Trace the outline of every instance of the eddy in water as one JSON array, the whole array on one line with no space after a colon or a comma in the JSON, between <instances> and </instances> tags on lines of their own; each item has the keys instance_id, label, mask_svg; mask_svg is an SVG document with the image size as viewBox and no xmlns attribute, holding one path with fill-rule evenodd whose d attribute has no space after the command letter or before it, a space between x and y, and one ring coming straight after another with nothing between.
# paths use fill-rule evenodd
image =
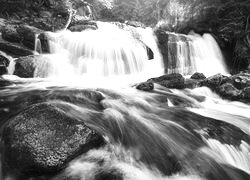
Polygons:
<instances>
[{"instance_id":1,"label":"eddy in water","mask_svg":"<svg viewBox=\"0 0 250 180\"><path fill-rule=\"evenodd\" d=\"M149 41L156 43L152 33L146 41L142 32L138 30L139 37L120 29L113 25L100 24L102 31L85 31L80 33L62 32L52 35L50 54L40 55L35 64L34 74L35 78L25 79L6 76L0 80L1 154L0 174L2 180L39 180L43 179L58 180L161 180L173 179L244 180L250 179L250 124L249 115L250 105L238 102L232 102L224 100L207 88L188 89L178 90L174 88L185 80L178 75L163 76L149 80L142 84L141 88L125 84L124 75L132 85L140 74L144 81L155 76L160 75L163 69L160 56L148 64L145 45ZM156 55L160 54L156 46L150 47ZM200 51L193 44L194 52ZM171 89L167 88L170 83L174 83ZM149 73L153 71L157 71L154 76ZM66 76L70 76L70 81L66 81ZM96 79L90 78L96 75ZM141 91L137 89L142 89L147 91ZM174 80L169 78L173 76Z\"/></svg>"}]
</instances>

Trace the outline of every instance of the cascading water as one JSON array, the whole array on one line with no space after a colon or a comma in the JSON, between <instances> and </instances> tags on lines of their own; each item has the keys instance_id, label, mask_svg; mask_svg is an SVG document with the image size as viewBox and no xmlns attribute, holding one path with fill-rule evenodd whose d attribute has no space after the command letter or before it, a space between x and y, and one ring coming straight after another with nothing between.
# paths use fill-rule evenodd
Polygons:
<instances>
[{"instance_id":1,"label":"cascading water","mask_svg":"<svg viewBox=\"0 0 250 180\"><path fill-rule=\"evenodd\" d=\"M207 88L198 88L194 90L171 90L155 85L154 91L146 92L139 91L132 87L119 88L113 77L119 77L118 81L125 83L121 77L130 75L134 81L142 74L143 81L161 74L162 69L161 57L151 30L138 28L132 32L119 29L116 25L104 23L98 23L99 29L80 32L74 32L64 31L56 33L49 33L50 54L41 54L36 61L35 77L60 77L64 82L66 78L75 83L67 86L60 81L54 81L50 79L7 79L8 84L0 88L0 150L8 143L4 138L4 129L6 124L21 113L29 111L35 106L44 103L51 105L62 116L66 115L68 119L84 123L104 137L105 143L102 147L90 150L73 159L55 174L42 174L38 177L31 173L30 178L19 178L21 166L14 170L3 167L10 162L5 161L1 151L0 172L0 180L39 179L59 180L66 179L95 180L205 180L245 180L250 178L250 137L250 126L249 105L243 103L226 101L222 99ZM213 38L208 34L201 37L194 34L188 36L171 34L168 52L169 60L168 65L170 72L180 72L184 74L200 71L206 74L213 73L227 73L222 62L222 56ZM145 44L154 51L154 60L148 61ZM108 77L112 85L101 82L103 77ZM36 146L41 139L37 138L29 146ZM31 112L19 117L28 119L29 115L36 112ZM50 131L52 135L46 142L54 139L55 131ZM94 78L99 79L98 83L88 84ZM32 133L46 136L47 131ZM23 153L17 152L20 156L15 160L20 162ZM31 138L24 134L28 142ZM20 126L22 131L26 126ZM37 41L38 48L41 42ZM38 151L42 150L39 145ZM25 169L25 174L29 171Z\"/></svg>"},{"instance_id":2,"label":"cascading water","mask_svg":"<svg viewBox=\"0 0 250 180\"><path fill-rule=\"evenodd\" d=\"M0 98L5 101L5 105L0 107L0 109L5 108L5 110L0 112L3 121L5 121L10 117L15 116L16 111L22 111L37 103L45 101L49 103L64 112L70 117L86 124L104 136L108 145L98 149L93 149L86 153L78 157L67 165L66 169L50 180L56 180L76 178L83 180L98 180L107 178L110 179L114 178L128 180L191 180L195 179L200 180L206 179L211 180L220 180L224 179L235 180L245 180L249 178L250 142L249 137L250 133L248 130L248 136L244 133L246 129L250 127L249 122L248 114L242 114L240 119L236 119L238 106L232 104L232 109L228 112L224 112L224 117L233 117L234 121L229 123L236 126L231 126L227 123L221 123L222 117L218 116L220 120L208 118L210 114L203 116L198 115L204 109L206 109L206 102L223 106L223 100L218 97L207 89L191 90L192 92L176 90L172 92L164 91L160 88L156 88L152 93L141 92L131 88L115 90L99 89L95 89L87 90L79 86L78 88L66 87L55 87L54 84L49 84L45 81L27 83L10 86L1 91ZM93 92L102 94L104 98L98 104L93 103L93 99L86 100ZM187 110L181 108L181 104L175 106L172 102L175 98L180 102L192 102L192 107ZM208 91L208 95L203 103L197 101L196 96L205 95ZM209 100L209 96L217 97L217 102ZM245 104L246 112L249 112L250 107ZM200 109L195 109L198 103ZM192 110L197 111L197 114L192 112ZM8 180L9 175L3 180ZM12 176L13 180L19 180Z\"/></svg>"},{"instance_id":3,"label":"cascading water","mask_svg":"<svg viewBox=\"0 0 250 180\"><path fill-rule=\"evenodd\" d=\"M38 67L35 74L36 77L44 77L43 75L47 75L45 77L86 76L105 77L112 76L135 75L146 74L150 76L160 75L163 70L161 60L153 34L152 30L148 29L143 31L142 29L138 30L136 39L131 32L120 29L119 27L113 24L98 22L98 30L92 30L81 32L76 32L64 31L56 33L49 33L50 39L52 39L49 43L51 54L43 55L40 61L41 64L35 65ZM157 59L149 65L146 46L147 43L153 46ZM145 38L145 32L147 35L147 42L142 42ZM141 32L141 36L139 32Z\"/></svg>"},{"instance_id":4,"label":"cascading water","mask_svg":"<svg viewBox=\"0 0 250 180\"><path fill-rule=\"evenodd\" d=\"M192 32L188 35L178 34L172 33L168 33L169 37L168 47L167 68L169 73L180 73L184 75L191 75L196 72L201 72L207 76L213 75L219 72L223 74L228 74L227 70L222 53L215 39L209 34L205 34L202 36Z\"/></svg>"}]
</instances>

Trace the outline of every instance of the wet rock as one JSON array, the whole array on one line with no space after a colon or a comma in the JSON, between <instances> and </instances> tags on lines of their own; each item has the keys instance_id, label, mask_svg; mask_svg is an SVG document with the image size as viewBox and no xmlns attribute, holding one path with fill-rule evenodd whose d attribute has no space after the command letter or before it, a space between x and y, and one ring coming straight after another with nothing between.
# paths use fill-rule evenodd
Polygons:
<instances>
[{"instance_id":1,"label":"wet rock","mask_svg":"<svg viewBox=\"0 0 250 180\"><path fill-rule=\"evenodd\" d=\"M148 60L150 60L154 59L154 54L152 50L152 49L145 45L147 52Z\"/></svg>"},{"instance_id":2,"label":"wet rock","mask_svg":"<svg viewBox=\"0 0 250 180\"><path fill-rule=\"evenodd\" d=\"M230 83L226 83L222 85L221 85L218 90L218 92L221 96L231 100L235 100L240 99L240 97L241 91L236 88L231 84Z\"/></svg>"},{"instance_id":3,"label":"wet rock","mask_svg":"<svg viewBox=\"0 0 250 180\"><path fill-rule=\"evenodd\" d=\"M40 34L39 33L38 39L40 40L41 44L41 49L42 53L50 53L50 49L49 42L51 39L51 37L50 37L48 32L44 32Z\"/></svg>"},{"instance_id":4,"label":"wet rock","mask_svg":"<svg viewBox=\"0 0 250 180\"><path fill-rule=\"evenodd\" d=\"M152 91L154 88L154 84L151 82L142 82L144 83L140 83L140 84L136 86L136 90L137 89L144 91Z\"/></svg>"},{"instance_id":5,"label":"wet rock","mask_svg":"<svg viewBox=\"0 0 250 180\"><path fill-rule=\"evenodd\" d=\"M17 29L18 35L19 33L22 38L22 43L27 47L33 50L34 48L35 50L35 42L36 36L43 32L43 30L41 30L35 27L26 25L20 25Z\"/></svg>"},{"instance_id":6,"label":"wet rock","mask_svg":"<svg viewBox=\"0 0 250 180\"><path fill-rule=\"evenodd\" d=\"M0 65L4 65L4 66L8 67L10 62L9 59L8 60L5 56L1 55L1 51L0 54Z\"/></svg>"},{"instance_id":7,"label":"wet rock","mask_svg":"<svg viewBox=\"0 0 250 180\"><path fill-rule=\"evenodd\" d=\"M172 88L181 89L185 88L185 81L184 77L181 74L175 73L171 74L169 74L161 76L161 77L149 79L147 82L153 82L161 85L167 88Z\"/></svg>"},{"instance_id":8,"label":"wet rock","mask_svg":"<svg viewBox=\"0 0 250 180\"><path fill-rule=\"evenodd\" d=\"M146 26L142 23L138 21L126 21L125 24L130 26L137 27L146 28Z\"/></svg>"},{"instance_id":9,"label":"wet rock","mask_svg":"<svg viewBox=\"0 0 250 180\"><path fill-rule=\"evenodd\" d=\"M8 70L6 66L0 64L0 76L8 73Z\"/></svg>"},{"instance_id":10,"label":"wet rock","mask_svg":"<svg viewBox=\"0 0 250 180\"><path fill-rule=\"evenodd\" d=\"M232 76L233 85L237 88L240 89L242 89L246 87L250 86L250 74L246 73L242 73Z\"/></svg>"},{"instance_id":11,"label":"wet rock","mask_svg":"<svg viewBox=\"0 0 250 180\"><path fill-rule=\"evenodd\" d=\"M199 81L194 79L185 79L185 88L193 89L199 87Z\"/></svg>"},{"instance_id":12,"label":"wet rock","mask_svg":"<svg viewBox=\"0 0 250 180\"><path fill-rule=\"evenodd\" d=\"M225 76L224 76L221 74L216 74L216 75L209 77L203 80L201 83L202 86L206 86L212 89L213 90L218 89L216 88L220 87L220 85L222 85L223 80Z\"/></svg>"},{"instance_id":13,"label":"wet rock","mask_svg":"<svg viewBox=\"0 0 250 180\"><path fill-rule=\"evenodd\" d=\"M22 38L19 33L18 33L16 29L18 27L15 25L7 25L3 28L2 33L2 37L3 39L8 41L11 42L19 43L20 42Z\"/></svg>"},{"instance_id":14,"label":"wet rock","mask_svg":"<svg viewBox=\"0 0 250 180\"><path fill-rule=\"evenodd\" d=\"M249 101L250 99L250 86L245 88L242 90L242 97L245 99Z\"/></svg>"},{"instance_id":15,"label":"wet rock","mask_svg":"<svg viewBox=\"0 0 250 180\"><path fill-rule=\"evenodd\" d=\"M35 64L38 59L39 56L35 55L33 55L31 56L21 57L18 59L16 61L14 75L16 75L23 78L30 78L34 77L34 74L36 66Z\"/></svg>"},{"instance_id":16,"label":"wet rock","mask_svg":"<svg viewBox=\"0 0 250 180\"><path fill-rule=\"evenodd\" d=\"M191 79L199 80L203 80L207 78L206 77L203 73L199 73L198 72L194 73L191 77Z\"/></svg>"},{"instance_id":17,"label":"wet rock","mask_svg":"<svg viewBox=\"0 0 250 180\"><path fill-rule=\"evenodd\" d=\"M0 50L15 57L24 56L26 56L33 55L33 51L32 51L29 49L19 44L10 43L5 41L0 41Z\"/></svg>"},{"instance_id":18,"label":"wet rock","mask_svg":"<svg viewBox=\"0 0 250 180\"><path fill-rule=\"evenodd\" d=\"M69 28L68 29L74 32L80 32L84 30L91 29L89 30L94 30L98 29L98 27L95 21L90 20L86 19L82 19L78 20L74 19L69 26Z\"/></svg>"},{"instance_id":19,"label":"wet rock","mask_svg":"<svg viewBox=\"0 0 250 180\"><path fill-rule=\"evenodd\" d=\"M71 26L69 29L70 31L75 32L80 32L86 30L95 30L98 28L96 26L92 25L74 25L76 26Z\"/></svg>"},{"instance_id":20,"label":"wet rock","mask_svg":"<svg viewBox=\"0 0 250 180\"><path fill-rule=\"evenodd\" d=\"M165 69L166 74L168 71L168 44L169 37L167 33L163 30L159 29L156 29L155 32L154 32L157 38L158 42L158 47L162 56Z\"/></svg>"},{"instance_id":21,"label":"wet rock","mask_svg":"<svg viewBox=\"0 0 250 180\"><path fill-rule=\"evenodd\" d=\"M103 145L104 141L101 135L91 129L84 123L68 116L66 112L56 106L56 103L41 103L39 104L33 105L10 120L4 128L3 132L4 152L4 159L6 171L18 171L20 179L21 178L43 174L43 175L51 173L57 172L64 168L68 162L91 149L96 148Z\"/></svg>"}]
</instances>

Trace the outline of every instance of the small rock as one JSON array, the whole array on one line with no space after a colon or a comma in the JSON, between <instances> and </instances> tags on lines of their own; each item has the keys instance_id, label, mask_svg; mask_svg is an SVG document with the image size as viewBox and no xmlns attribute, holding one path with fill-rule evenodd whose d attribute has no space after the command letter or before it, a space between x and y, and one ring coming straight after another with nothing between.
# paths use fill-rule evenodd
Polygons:
<instances>
[{"instance_id":1,"label":"small rock","mask_svg":"<svg viewBox=\"0 0 250 180\"><path fill-rule=\"evenodd\" d=\"M185 79L185 88L188 88L193 89L199 87L199 81L194 79Z\"/></svg>"},{"instance_id":2,"label":"small rock","mask_svg":"<svg viewBox=\"0 0 250 180\"><path fill-rule=\"evenodd\" d=\"M246 73L239 73L241 74L234 75L232 78L234 86L240 89L242 89L246 87L250 86L250 74Z\"/></svg>"},{"instance_id":3,"label":"small rock","mask_svg":"<svg viewBox=\"0 0 250 180\"><path fill-rule=\"evenodd\" d=\"M197 72L191 76L191 79L199 80L203 80L207 78L206 77L203 73L199 73Z\"/></svg>"},{"instance_id":4,"label":"small rock","mask_svg":"<svg viewBox=\"0 0 250 180\"><path fill-rule=\"evenodd\" d=\"M153 82L161 85L167 88L172 88L181 89L185 88L185 81L184 77L181 74L175 73L171 74L169 74L161 76L161 77L149 79L147 82Z\"/></svg>"},{"instance_id":5,"label":"small rock","mask_svg":"<svg viewBox=\"0 0 250 180\"><path fill-rule=\"evenodd\" d=\"M150 60L154 59L154 54L152 50L152 49L145 45L147 52L148 60Z\"/></svg>"},{"instance_id":6,"label":"small rock","mask_svg":"<svg viewBox=\"0 0 250 180\"><path fill-rule=\"evenodd\" d=\"M242 97L246 99L250 100L250 87L247 87L243 89L242 92Z\"/></svg>"},{"instance_id":7,"label":"small rock","mask_svg":"<svg viewBox=\"0 0 250 180\"><path fill-rule=\"evenodd\" d=\"M137 27L146 28L146 26L142 23L138 21L126 21L125 24L130 26Z\"/></svg>"},{"instance_id":8,"label":"small rock","mask_svg":"<svg viewBox=\"0 0 250 180\"><path fill-rule=\"evenodd\" d=\"M144 91L152 91L154 88L154 84L151 82L142 82L144 83L140 83L140 84L136 86L136 90L137 89Z\"/></svg>"}]
</instances>

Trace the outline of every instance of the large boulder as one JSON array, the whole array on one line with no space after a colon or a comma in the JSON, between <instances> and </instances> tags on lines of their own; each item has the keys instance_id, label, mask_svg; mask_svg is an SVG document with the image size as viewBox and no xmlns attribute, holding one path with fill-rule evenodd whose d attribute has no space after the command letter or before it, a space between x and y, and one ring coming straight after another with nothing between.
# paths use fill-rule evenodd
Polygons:
<instances>
[{"instance_id":1,"label":"large boulder","mask_svg":"<svg viewBox=\"0 0 250 180\"><path fill-rule=\"evenodd\" d=\"M4 41L0 41L0 50L7 53L8 54L12 55L14 57L27 56L35 54L33 52L33 51L19 44L11 43Z\"/></svg>"},{"instance_id":2,"label":"large boulder","mask_svg":"<svg viewBox=\"0 0 250 180\"><path fill-rule=\"evenodd\" d=\"M2 38L7 41L11 42L18 43L20 42L22 38L20 34L18 33L16 29L17 27L17 25L13 25L9 24L5 26L2 30Z\"/></svg>"},{"instance_id":3,"label":"large boulder","mask_svg":"<svg viewBox=\"0 0 250 180\"><path fill-rule=\"evenodd\" d=\"M32 56L20 57L19 59L15 60L16 62L15 66L14 75L16 75L23 78L30 78L34 77L34 75L36 67L36 62L38 61L39 55L30 55Z\"/></svg>"},{"instance_id":4,"label":"large boulder","mask_svg":"<svg viewBox=\"0 0 250 180\"><path fill-rule=\"evenodd\" d=\"M104 138L95 131L89 128L85 123L72 118L64 111L56 106L56 103L48 103L35 104L10 120L4 128L3 132L4 152L4 159L5 167L7 172L14 172L18 171L19 178L34 176L41 174L47 174L57 172L65 167L68 162L91 149L99 147L104 144ZM88 114L86 114L87 118Z\"/></svg>"},{"instance_id":5,"label":"large boulder","mask_svg":"<svg viewBox=\"0 0 250 180\"><path fill-rule=\"evenodd\" d=\"M44 31L35 27L26 25L20 25L17 29L18 34L22 37L22 43L27 47L34 50L35 48L35 41L37 37L40 33L44 32Z\"/></svg>"}]
</instances>

